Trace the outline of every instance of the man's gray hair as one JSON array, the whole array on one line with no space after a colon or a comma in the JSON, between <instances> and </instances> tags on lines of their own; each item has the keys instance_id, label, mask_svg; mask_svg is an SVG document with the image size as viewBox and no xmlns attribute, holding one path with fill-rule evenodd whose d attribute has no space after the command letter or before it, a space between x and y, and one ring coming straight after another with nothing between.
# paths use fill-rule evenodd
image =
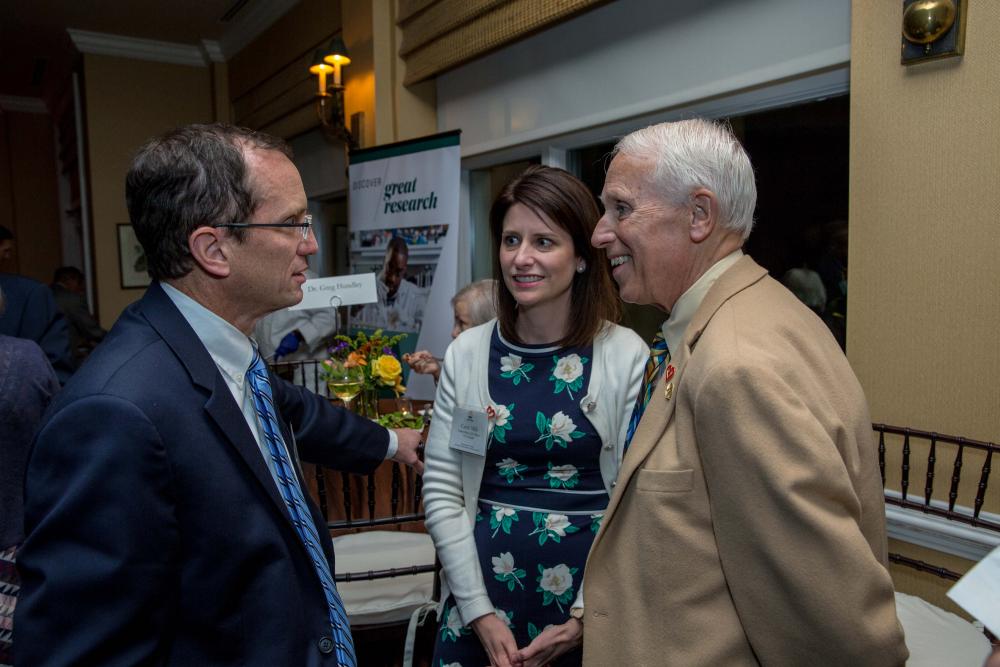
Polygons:
<instances>
[{"instance_id":1,"label":"man's gray hair","mask_svg":"<svg viewBox=\"0 0 1000 667\"><path fill-rule=\"evenodd\" d=\"M728 124L702 119L692 119L680 121L660 123L635 131L621 139L615 147L615 153L641 159L651 159L655 166L650 181L668 201L677 206L690 205L692 192L700 187L708 188L716 195L720 211L720 223L723 228L739 232L745 241L752 229L757 195L754 174L749 158Z\"/></svg>"}]
</instances>

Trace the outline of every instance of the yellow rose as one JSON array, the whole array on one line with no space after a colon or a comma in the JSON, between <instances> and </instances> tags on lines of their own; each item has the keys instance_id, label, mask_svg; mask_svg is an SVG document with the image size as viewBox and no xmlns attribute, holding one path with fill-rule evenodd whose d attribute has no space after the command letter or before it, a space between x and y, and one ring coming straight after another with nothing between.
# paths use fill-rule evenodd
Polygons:
<instances>
[{"instance_id":1,"label":"yellow rose","mask_svg":"<svg viewBox=\"0 0 1000 667\"><path fill-rule=\"evenodd\" d=\"M381 355L375 361L372 367L372 376L378 380L381 384L387 387L395 387L401 375L401 366L398 360L394 357L390 355Z\"/></svg>"}]
</instances>

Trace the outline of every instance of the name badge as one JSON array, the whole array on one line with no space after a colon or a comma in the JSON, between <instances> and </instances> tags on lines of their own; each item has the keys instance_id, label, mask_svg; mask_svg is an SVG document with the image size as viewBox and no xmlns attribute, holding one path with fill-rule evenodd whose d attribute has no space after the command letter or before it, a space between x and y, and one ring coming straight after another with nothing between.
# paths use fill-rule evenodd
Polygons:
<instances>
[{"instance_id":1,"label":"name badge","mask_svg":"<svg viewBox=\"0 0 1000 667\"><path fill-rule=\"evenodd\" d=\"M480 456L485 456L487 448L488 434L488 419L486 413L480 410L474 410L462 408L455 408L453 416L449 447L453 449Z\"/></svg>"}]
</instances>

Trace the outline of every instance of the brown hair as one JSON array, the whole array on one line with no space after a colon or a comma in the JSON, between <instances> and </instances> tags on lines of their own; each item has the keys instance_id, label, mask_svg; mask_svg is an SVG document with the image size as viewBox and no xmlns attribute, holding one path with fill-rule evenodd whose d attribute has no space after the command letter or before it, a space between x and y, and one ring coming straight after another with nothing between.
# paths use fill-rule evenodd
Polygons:
<instances>
[{"instance_id":1,"label":"brown hair","mask_svg":"<svg viewBox=\"0 0 1000 667\"><path fill-rule=\"evenodd\" d=\"M611 279L608 263L604 251L593 247L589 241L600 215L595 199L584 184L565 170L544 166L531 166L522 174L507 184L492 205L489 218L493 247L494 275L497 281L497 313L501 332L505 338L514 342L521 342L515 332L518 304L504 281L499 256L504 219L509 209L517 203L550 220L571 236L576 256L586 261L586 269L581 273L575 273L571 288L570 321L573 325L562 340L556 342L562 346L588 345L599 334L606 320L616 322L620 319L621 307Z\"/></svg>"}]
</instances>

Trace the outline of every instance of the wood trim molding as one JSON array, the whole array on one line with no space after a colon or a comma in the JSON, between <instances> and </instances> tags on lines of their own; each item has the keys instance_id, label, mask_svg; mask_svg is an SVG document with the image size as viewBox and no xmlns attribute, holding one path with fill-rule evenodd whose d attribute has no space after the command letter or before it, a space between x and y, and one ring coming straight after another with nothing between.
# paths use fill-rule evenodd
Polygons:
<instances>
[{"instance_id":1,"label":"wood trim molding","mask_svg":"<svg viewBox=\"0 0 1000 667\"><path fill-rule=\"evenodd\" d=\"M403 33L399 54L406 64L405 86L423 81L517 40L604 4L610 0L437 0L433 2L421 0L399 0L400 17L398 23Z\"/></svg>"},{"instance_id":2,"label":"wood trim molding","mask_svg":"<svg viewBox=\"0 0 1000 667\"><path fill-rule=\"evenodd\" d=\"M201 48L196 45L138 38L74 29L67 30L77 50L85 54L94 54L182 65L203 67L209 64Z\"/></svg>"}]
</instances>

